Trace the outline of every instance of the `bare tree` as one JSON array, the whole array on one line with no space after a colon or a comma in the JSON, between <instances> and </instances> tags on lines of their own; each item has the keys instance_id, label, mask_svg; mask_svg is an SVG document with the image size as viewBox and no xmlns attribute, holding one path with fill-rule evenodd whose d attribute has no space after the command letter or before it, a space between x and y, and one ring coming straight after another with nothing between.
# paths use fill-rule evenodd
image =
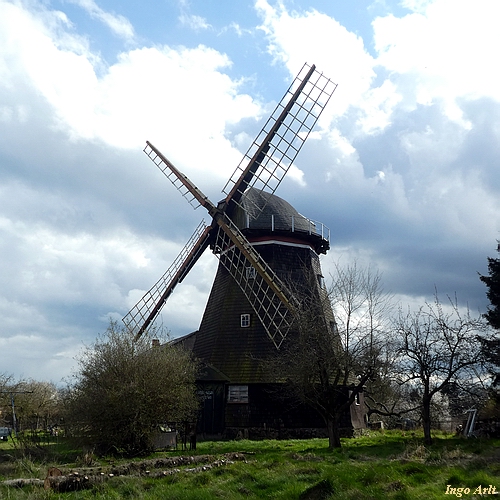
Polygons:
<instances>
[{"instance_id":1,"label":"bare tree","mask_svg":"<svg viewBox=\"0 0 500 500\"><path fill-rule=\"evenodd\" d=\"M482 382L481 371L481 343L478 337L487 335L488 329L483 317L473 317L468 309L461 310L456 299L450 299L446 308L441 304L436 293L434 303L427 303L415 312L400 310L394 326L394 332L399 340L399 372L398 381L402 384L409 384L412 389L418 393L421 404L421 414L425 444L431 444L431 407L434 397L443 392L452 384L458 387Z\"/></svg>"},{"instance_id":2,"label":"bare tree","mask_svg":"<svg viewBox=\"0 0 500 500\"><path fill-rule=\"evenodd\" d=\"M419 419L421 405L415 393L409 387L399 384L395 376L395 365L397 361L396 345L394 341L388 339L385 347L380 357L377 371L367 383L364 391L365 403L368 409L367 414L368 420L372 420L372 416L376 416L388 426L403 425L409 424Z\"/></svg>"},{"instance_id":3,"label":"bare tree","mask_svg":"<svg viewBox=\"0 0 500 500\"><path fill-rule=\"evenodd\" d=\"M134 341L134 333L118 326L115 322L111 322L105 334L97 339L94 345L85 349L79 360L79 370L65 396L67 425L89 444L95 446L100 453L119 452L129 455L142 454L152 449L152 436L159 425L192 419L198 405L195 386L196 367L187 351L168 343L151 342L160 332L144 335L138 340Z\"/></svg>"},{"instance_id":4,"label":"bare tree","mask_svg":"<svg viewBox=\"0 0 500 500\"><path fill-rule=\"evenodd\" d=\"M5 426L12 423L12 419L10 413L11 401L10 397L11 393L13 380L13 376L5 373L1 373L0 376L0 426Z\"/></svg>"},{"instance_id":5,"label":"bare tree","mask_svg":"<svg viewBox=\"0 0 500 500\"><path fill-rule=\"evenodd\" d=\"M46 430L51 425L57 423L60 411L60 406L59 393L57 387L52 382L38 381L31 379L19 381L15 387L16 393L16 411L19 429Z\"/></svg>"},{"instance_id":6,"label":"bare tree","mask_svg":"<svg viewBox=\"0 0 500 500\"><path fill-rule=\"evenodd\" d=\"M281 373L285 374L292 394L315 409L323 417L327 428L330 448L341 447L340 439L343 421L351 406L359 397L368 381L378 372L385 347L387 316L392 298L382 290L380 274L369 269L361 268L355 263L344 268L336 264L332 288L317 296L311 295L310 302L303 305L303 312L297 320L295 327L297 334L291 337L284 347L284 352L279 358ZM330 319L325 312L333 309Z\"/></svg>"}]
</instances>

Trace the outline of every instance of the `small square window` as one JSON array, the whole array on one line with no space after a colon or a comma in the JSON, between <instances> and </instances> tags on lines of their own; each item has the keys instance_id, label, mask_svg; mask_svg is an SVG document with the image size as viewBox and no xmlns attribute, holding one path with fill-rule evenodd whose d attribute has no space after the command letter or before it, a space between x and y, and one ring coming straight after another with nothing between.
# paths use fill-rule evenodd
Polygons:
<instances>
[{"instance_id":1,"label":"small square window","mask_svg":"<svg viewBox=\"0 0 500 500\"><path fill-rule=\"evenodd\" d=\"M248 403L248 385L230 385L228 388L228 403Z\"/></svg>"},{"instance_id":2,"label":"small square window","mask_svg":"<svg viewBox=\"0 0 500 500\"><path fill-rule=\"evenodd\" d=\"M251 279L255 279L257 271L256 270L253 266L247 266L245 270L246 270L246 277L248 280Z\"/></svg>"},{"instance_id":3,"label":"small square window","mask_svg":"<svg viewBox=\"0 0 500 500\"><path fill-rule=\"evenodd\" d=\"M242 328L245 328L250 326L250 314L241 314L240 320L240 324Z\"/></svg>"}]
</instances>

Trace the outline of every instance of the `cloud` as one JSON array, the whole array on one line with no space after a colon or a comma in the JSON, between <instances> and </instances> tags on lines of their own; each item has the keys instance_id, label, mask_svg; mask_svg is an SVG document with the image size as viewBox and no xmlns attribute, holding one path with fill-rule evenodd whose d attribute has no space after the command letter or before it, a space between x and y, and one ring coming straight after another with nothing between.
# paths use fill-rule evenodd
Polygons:
<instances>
[{"instance_id":1,"label":"cloud","mask_svg":"<svg viewBox=\"0 0 500 500\"><path fill-rule=\"evenodd\" d=\"M200 16L196 15L190 13L190 2L187 0L178 0L179 7L181 12L179 16L179 20L182 25L186 26L195 32L200 31L208 30L213 27L208 23L206 19Z\"/></svg>"},{"instance_id":2,"label":"cloud","mask_svg":"<svg viewBox=\"0 0 500 500\"><path fill-rule=\"evenodd\" d=\"M211 25L207 23L206 19L202 17L195 15L183 13L179 17L179 19L182 24L187 26L191 29L195 31L211 29Z\"/></svg>"},{"instance_id":3,"label":"cloud","mask_svg":"<svg viewBox=\"0 0 500 500\"><path fill-rule=\"evenodd\" d=\"M319 69L339 84L332 100L325 112L328 117L344 114L350 105L356 103L369 88L376 74L373 69L374 61L365 49L363 41L360 37L349 31L332 17L312 9L304 12L289 12L282 3L273 8L267 0L257 0L255 5L263 21L261 27L268 40L268 50L275 60L284 63L291 75L295 76L305 62L314 63Z\"/></svg>"},{"instance_id":4,"label":"cloud","mask_svg":"<svg viewBox=\"0 0 500 500\"><path fill-rule=\"evenodd\" d=\"M128 19L121 15L109 13L99 7L94 0L69 0L74 4L79 6L87 12L91 17L100 21L104 24L116 35L126 40L131 41L135 38L134 28Z\"/></svg>"},{"instance_id":5,"label":"cloud","mask_svg":"<svg viewBox=\"0 0 500 500\"><path fill-rule=\"evenodd\" d=\"M9 60L16 60L16 65L7 64L1 69L2 81L12 88L22 81L36 89L53 108L57 118L51 125L69 134L73 140L100 140L113 147L139 149L147 138L160 147L168 143L172 161L194 166L194 171L218 166L221 185L240 159L240 152L234 149L225 134L227 126L246 117L253 117L260 113L260 106L247 95L238 94L239 82L232 80L222 71L231 64L227 57L213 49L201 45L190 49L182 47L175 49L166 46L138 48L121 54L117 62L109 67L103 67L101 59L89 50L84 41L68 32L60 33L64 26L60 16L53 12L45 12L57 29L50 29L35 16L19 7L3 3L2 44L6 47ZM1 116L12 117L17 111L9 107L3 107ZM17 31L18 24L26 27L26 33ZM221 171L220 165L228 166Z\"/></svg>"},{"instance_id":6,"label":"cloud","mask_svg":"<svg viewBox=\"0 0 500 500\"><path fill-rule=\"evenodd\" d=\"M496 68L492 61L492 48L500 45L500 37L495 20L500 12L499 2L488 0L479 0L472 10L470 3L466 1L436 0L432 2L406 2L406 6L416 11L400 18L391 15L375 19L373 23L375 47L379 54L376 62L392 73L392 80L397 83L400 93L402 85L408 86L408 79L400 77L407 75L413 79L413 102L406 100L407 105L429 104L437 98L445 103L446 116L452 119L463 118L457 101L458 96L473 99L484 96L500 99L500 91L496 82ZM412 95L406 92L407 99Z\"/></svg>"}]
</instances>

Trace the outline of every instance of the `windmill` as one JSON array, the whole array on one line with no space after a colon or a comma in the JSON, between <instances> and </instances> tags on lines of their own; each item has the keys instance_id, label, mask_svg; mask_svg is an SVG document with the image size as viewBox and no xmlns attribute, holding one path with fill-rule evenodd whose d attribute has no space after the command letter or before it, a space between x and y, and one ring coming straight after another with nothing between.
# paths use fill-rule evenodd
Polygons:
<instances>
[{"instance_id":1,"label":"windmill","mask_svg":"<svg viewBox=\"0 0 500 500\"><path fill-rule=\"evenodd\" d=\"M222 190L226 197L216 205L212 202L152 144L148 141L144 151L195 209L202 205L213 219L210 225L202 221L168 270L130 311L123 319L126 326L139 338L155 319L176 285L182 281L203 253L209 246L243 291L276 348L282 343L300 306L291 292L248 241L232 219L237 207L244 207L246 202L252 202L254 219L262 211L289 169L337 86L313 66L305 64ZM261 190L262 195L258 206L246 195L250 188ZM250 273L246 270L250 267L256 271Z\"/></svg>"},{"instance_id":2,"label":"windmill","mask_svg":"<svg viewBox=\"0 0 500 500\"><path fill-rule=\"evenodd\" d=\"M308 276L313 275L319 279L314 294L319 297L324 292L318 255L329 250L328 230L322 224L313 222L300 214L287 202L274 194L296 157L336 88L336 84L311 65L305 64L222 190L226 197L215 205L151 143L147 142L144 151L194 208L204 206L211 218L209 225L203 220L168 270L123 319L126 326L138 338L148 329L175 288L186 276L206 249L210 248L219 259L218 269L199 330L182 339L205 364L208 374L202 383L210 408L205 403L206 418L220 422L204 429L221 431L222 426L248 427L251 423L250 410L240 408L236 411L235 403L249 403L248 391L254 391L253 405L254 425L267 425L274 417L270 409L274 404L260 387L266 382L259 360L279 351L288 335L293 333L293 325L303 306L300 289L309 289ZM331 308L324 311L324 324L333 328L334 317Z\"/></svg>"}]
</instances>

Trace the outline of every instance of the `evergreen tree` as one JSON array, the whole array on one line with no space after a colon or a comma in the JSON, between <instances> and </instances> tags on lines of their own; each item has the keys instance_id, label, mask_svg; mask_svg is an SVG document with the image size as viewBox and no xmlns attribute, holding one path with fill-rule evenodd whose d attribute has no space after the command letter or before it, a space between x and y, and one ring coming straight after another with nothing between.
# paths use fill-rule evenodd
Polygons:
<instances>
[{"instance_id":1,"label":"evergreen tree","mask_svg":"<svg viewBox=\"0 0 500 500\"><path fill-rule=\"evenodd\" d=\"M500 330L500 258L492 258L488 257L488 264L489 276L480 275L480 280L485 283L488 289L486 295L490 302L487 313L484 316L489 324L496 330ZM490 341L482 340L483 353L491 365L491 370L493 378L493 396L496 401L497 408L498 406L500 399L500 339L496 338ZM500 242L498 242L498 252L500 252Z\"/></svg>"},{"instance_id":2,"label":"evergreen tree","mask_svg":"<svg viewBox=\"0 0 500 500\"><path fill-rule=\"evenodd\" d=\"M488 257L488 265L489 275L486 276L480 275L480 280L485 283L488 289L486 293L487 297L490 302L487 313L485 314L485 318L492 327L496 329L500 329L500 258L492 258ZM500 242L499 244L499 251L500 249Z\"/></svg>"}]
</instances>

